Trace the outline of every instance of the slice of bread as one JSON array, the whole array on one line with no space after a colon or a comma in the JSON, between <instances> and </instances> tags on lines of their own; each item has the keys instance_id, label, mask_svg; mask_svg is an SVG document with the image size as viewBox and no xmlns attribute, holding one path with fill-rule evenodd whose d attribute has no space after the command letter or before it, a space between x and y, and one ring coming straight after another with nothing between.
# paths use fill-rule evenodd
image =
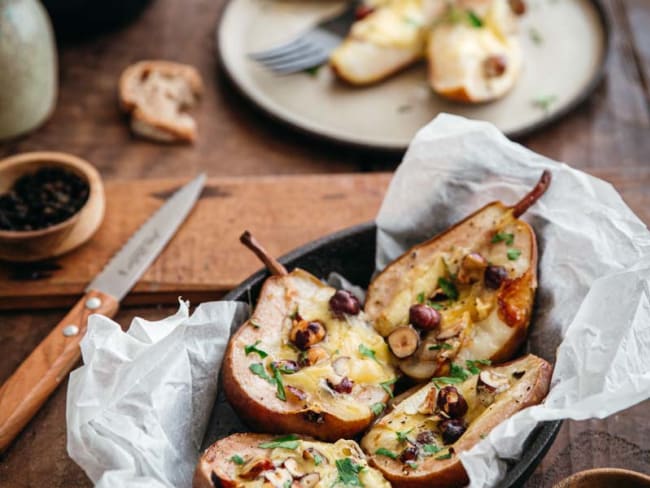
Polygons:
<instances>
[{"instance_id":1,"label":"slice of bread","mask_svg":"<svg viewBox=\"0 0 650 488\"><path fill-rule=\"evenodd\" d=\"M119 99L121 108L126 112L131 114L131 127L134 133L146 138L162 142L194 142L197 136L197 123L186 111L196 105L203 89L201 77L194 67L179 63L157 60L149 60L136 63L125 69L120 78L119 85Z\"/></svg>"}]
</instances>

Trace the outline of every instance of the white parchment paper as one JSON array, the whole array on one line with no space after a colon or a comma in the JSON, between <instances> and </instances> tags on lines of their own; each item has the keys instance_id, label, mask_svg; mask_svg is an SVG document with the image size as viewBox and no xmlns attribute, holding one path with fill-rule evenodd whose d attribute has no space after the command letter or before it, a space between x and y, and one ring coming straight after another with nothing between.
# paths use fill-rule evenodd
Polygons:
<instances>
[{"instance_id":1,"label":"white parchment paper","mask_svg":"<svg viewBox=\"0 0 650 488\"><path fill-rule=\"evenodd\" d=\"M525 216L537 232L540 256L537 304L527 348L555 364L552 388L545 404L522 411L493 430L486 439L461 457L473 487L496 486L505 473L504 459L519 457L525 439L539 421L563 418L582 419L609 415L650 397L650 233L609 184L534 153L509 141L490 124L442 114L418 133L391 183L378 218L378 270L412 245L433 236L493 199L513 204L533 186L544 169L551 169L554 179L548 192ZM248 318L248 306L232 302L203 303L190 317L187 303L181 302L177 314L155 323L135 318L126 334L114 321L94 315L81 345L84 365L72 373L69 384L67 409L68 453L100 488L189 487L208 417L214 402L219 368L231 329ZM217 420L228 424L225 429L241 428L226 403L217 402ZM337 285L351 286L341 277L335 277Z\"/></svg>"},{"instance_id":2,"label":"white parchment paper","mask_svg":"<svg viewBox=\"0 0 650 488\"><path fill-rule=\"evenodd\" d=\"M564 418L579 419L607 416L650 397L650 233L608 183L534 153L508 140L492 125L443 114L418 132L394 177L377 218L378 238L377 268L381 269L411 246L431 237L494 199L513 204L535 184L544 169L551 169L553 178L549 191L525 216L537 232L540 258L536 309L527 349L555 363L551 390L544 404L522 411L493 430L488 437L471 451L460 455L474 487L495 486L505 473L504 458L519 458L524 441L538 421Z\"/></svg>"},{"instance_id":3,"label":"white parchment paper","mask_svg":"<svg viewBox=\"0 0 650 488\"><path fill-rule=\"evenodd\" d=\"M249 315L248 305L235 302L216 302L201 304L190 317L188 303L181 301L177 314L156 322L135 318L126 333L111 319L98 315L91 316L86 335L80 344L84 365L72 373L68 385L67 412L68 453L84 470L98 488L190 487L206 424L215 398L219 368L232 327L244 321Z\"/></svg>"}]
</instances>

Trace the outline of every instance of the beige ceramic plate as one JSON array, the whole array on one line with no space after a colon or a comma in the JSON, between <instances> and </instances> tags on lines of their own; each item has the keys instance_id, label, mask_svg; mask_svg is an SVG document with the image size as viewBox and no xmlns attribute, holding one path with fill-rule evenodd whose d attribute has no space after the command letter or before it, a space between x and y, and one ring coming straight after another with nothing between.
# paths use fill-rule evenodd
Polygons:
<instances>
[{"instance_id":1,"label":"beige ceramic plate","mask_svg":"<svg viewBox=\"0 0 650 488\"><path fill-rule=\"evenodd\" d=\"M485 105L466 105L445 101L430 91L426 79L426 67L423 63L374 86L363 88L354 88L338 82L328 67L321 68L315 76L305 73L283 76L274 75L248 58L247 53L258 51L289 40L310 25L343 7L344 2L320 0L231 0L225 8L217 34L218 51L224 68L231 78L254 103L273 116L303 130L331 139L357 145L400 150L406 148L416 131L440 112L448 112L472 118L490 121L511 137L537 129L568 112L591 92L601 77L608 46L608 25L602 9L595 0L527 0L528 11L522 19L520 33L525 53L525 68L514 89L503 99ZM537 105L534 101L540 97L552 100L547 110Z\"/></svg>"}]
</instances>

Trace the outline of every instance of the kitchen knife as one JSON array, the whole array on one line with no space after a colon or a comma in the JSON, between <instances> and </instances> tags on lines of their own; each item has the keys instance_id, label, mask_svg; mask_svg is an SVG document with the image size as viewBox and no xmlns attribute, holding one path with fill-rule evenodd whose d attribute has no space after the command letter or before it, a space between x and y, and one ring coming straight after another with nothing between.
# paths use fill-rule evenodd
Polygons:
<instances>
[{"instance_id":1,"label":"kitchen knife","mask_svg":"<svg viewBox=\"0 0 650 488\"><path fill-rule=\"evenodd\" d=\"M96 312L112 318L117 312L120 302L151 264L175 233L198 199L205 181L205 175L201 174L176 192L147 220L88 286L83 297L24 361L0 389L0 452L4 451L40 408L79 360L80 354L79 344L86 331L88 317Z\"/></svg>"}]
</instances>

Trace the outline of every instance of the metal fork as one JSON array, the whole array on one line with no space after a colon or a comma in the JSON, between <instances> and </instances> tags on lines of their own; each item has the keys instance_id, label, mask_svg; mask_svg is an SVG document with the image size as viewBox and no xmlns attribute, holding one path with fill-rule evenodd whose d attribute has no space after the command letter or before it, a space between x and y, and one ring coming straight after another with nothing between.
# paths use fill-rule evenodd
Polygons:
<instances>
[{"instance_id":1,"label":"metal fork","mask_svg":"<svg viewBox=\"0 0 650 488\"><path fill-rule=\"evenodd\" d=\"M270 49L248 54L249 57L276 73L284 75L301 71L318 66L327 60L332 50L341 43L355 20L356 10L360 2L352 0L343 12L335 17L325 20L288 42Z\"/></svg>"}]
</instances>

